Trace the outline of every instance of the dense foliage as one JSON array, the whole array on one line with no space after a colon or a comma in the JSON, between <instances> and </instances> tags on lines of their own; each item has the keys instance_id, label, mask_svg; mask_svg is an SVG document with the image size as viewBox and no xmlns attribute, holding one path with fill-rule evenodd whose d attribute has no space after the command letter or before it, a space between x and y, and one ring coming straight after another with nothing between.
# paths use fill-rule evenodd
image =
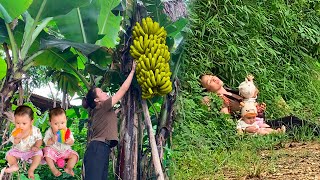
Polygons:
<instances>
[{"instance_id":1,"label":"dense foliage","mask_svg":"<svg viewBox=\"0 0 320 180\"><path fill-rule=\"evenodd\" d=\"M246 167L246 163L250 163L252 158L260 159L256 154L256 150L260 148L271 148L276 141L271 137L248 139L240 139L235 135L234 124L228 117L221 117L219 110L221 102L216 96L212 95L214 100L210 111L200 105L200 101L204 94L199 82L200 74L211 72L220 77L228 87L236 88L249 72L255 76L255 82L260 91L258 101L267 103L267 117L271 119L291 114L297 115L302 118L314 120L320 114L320 99L318 91L320 87L319 77L320 43L320 1L284 1L280 0L262 1L219 0L215 1L194 0L190 1L189 28L186 48L183 60L183 71L179 73L182 81L182 92L179 102L180 113L176 125L174 135L174 169L175 179L189 179L209 177L219 174L223 174L221 168L231 164L241 174L242 170L249 171Z\"/></svg>"}]
</instances>

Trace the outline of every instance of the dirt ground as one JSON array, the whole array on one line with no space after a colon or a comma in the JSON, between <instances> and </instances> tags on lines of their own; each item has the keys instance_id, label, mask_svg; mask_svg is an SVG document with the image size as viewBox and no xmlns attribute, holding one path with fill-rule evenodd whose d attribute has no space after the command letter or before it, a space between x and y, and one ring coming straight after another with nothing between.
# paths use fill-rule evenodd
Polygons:
<instances>
[{"instance_id":1,"label":"dirt ground","mask_svg":"<svg viewBox=\"0 0 320 180\"><path fill-rule=\"evenodd\" d=\"M260 177L242 177L241 180L249 180L266 179L289 180L320 180L320 142L296 143L293 142L283 145L277 149L272 151L264 151L260 152L264 163L268 164L272 168L265 172L260 173Z\"/></svg>"}]
</instances>

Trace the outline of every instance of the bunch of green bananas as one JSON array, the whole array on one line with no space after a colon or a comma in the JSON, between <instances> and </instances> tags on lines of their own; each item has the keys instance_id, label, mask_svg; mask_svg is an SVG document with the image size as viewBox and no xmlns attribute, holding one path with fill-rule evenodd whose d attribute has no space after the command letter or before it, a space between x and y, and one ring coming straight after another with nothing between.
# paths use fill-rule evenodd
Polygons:
<instances>
[{"instance_id":1,"label":"bunch of green bananas","mask_svg":"<svg viewBox=\"0 0 320 180\"><path fill-rule=\"evenodd\" d=\"M137 63L136 72L137 76L137 80L142 89L142 98L145 99L151 98L156 95L165 95L172 91L172 83L170 80L171 73L169 63L170 57L170 53L166 44L166 38L167 34L163 27L160 27L159 23L154 21L149 17L142 19L142 26L138 21L133 29L133 43L130 47L130 52L131 56L135 59Z\"/></svg>"}]
</instances>

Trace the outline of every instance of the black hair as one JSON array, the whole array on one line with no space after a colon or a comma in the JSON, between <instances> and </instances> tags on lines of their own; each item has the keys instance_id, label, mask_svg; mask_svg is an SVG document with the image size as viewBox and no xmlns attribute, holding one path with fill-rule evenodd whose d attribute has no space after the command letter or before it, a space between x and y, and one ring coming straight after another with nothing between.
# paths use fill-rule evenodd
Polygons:
<instances>
[{"instance_id":1,"label":"black hair","mask_svg":"<svg viewBox=\"0 0 320 180\"><path fill-rule=\"evenodd\" d=\"M60 107L58 107L50 109L49 114L49 121L51 121L51 119L54 115L55 116L63 114L65 115L66 113L64 109Z\"/></svg>"},{"instance_id":2,"label":"black hair","mask_svg":"<svg viewBox=\"0 0 320 180\"><path fill-rule=\"evenodd\" d=\"M28 106L24 105L20 105L22 106L17 107L14 113L14 116L17 116L28 115L32 121L34 118L34 113L32 109Z\"/></svg>"},{"instance_id":3,"label":"black hair","mask_svg":"<svg viewBox=\"0 0 320 180\"><path fill-rule=\"evenodd\" d=\"M88 92L86 96L83 100L82 102L82 106L87 109L89 106L92 110L93 109L96 107L96 104L94 100L96 97L96 88L95 86L91 88Z\"/></svg>"}]
</instances>

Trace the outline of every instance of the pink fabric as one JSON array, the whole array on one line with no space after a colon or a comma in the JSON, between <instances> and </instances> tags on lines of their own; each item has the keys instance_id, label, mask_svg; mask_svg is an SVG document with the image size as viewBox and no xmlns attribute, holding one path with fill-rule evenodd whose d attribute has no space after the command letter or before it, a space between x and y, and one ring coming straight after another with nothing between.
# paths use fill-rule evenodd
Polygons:
<instances>
[{"instance_id":1,"label":"pink fabric","mask_svg":"<svg viewBox=\"0 0 320 180\"><path fill-rule=\"evenodd\" d=\"M22 160L23 161L25 161L29 163L32 163L32 159L31 158L37 155L43 156L43 153L41 149L40 150L35 152L31 150L29 151L21 151L17 149L10 149L6 154L6 158L7 160L7 156L10 155ZM42 161L41 163L43 163Z\"/></svg>"},{"instance_id":2,"label":"pink fabric","mask_svg":"<svg viewBox=\"0 0 320 180\"><path fill-rule=\"evenodd\" d=\"M60 152L54 148L50 147L46 147L43 149L44 155L44 157L48 157L52 159L55 163L58 159L68 159L70 155L74 154L75 155L76 155L79 161L79 156L77 152L71 149L70 149Z\"/></svg>"},{"instance_id":3,"label":"pink fabric","mask_svg":"<svg viewBox=\"0 0 320 180\"><path fill-rule=\"evenodd\" d=\"M264 125L264 119L262 118L256 117L256 121L259 126L260 127L263 123Z\"/></svg>"}]
</instances>

